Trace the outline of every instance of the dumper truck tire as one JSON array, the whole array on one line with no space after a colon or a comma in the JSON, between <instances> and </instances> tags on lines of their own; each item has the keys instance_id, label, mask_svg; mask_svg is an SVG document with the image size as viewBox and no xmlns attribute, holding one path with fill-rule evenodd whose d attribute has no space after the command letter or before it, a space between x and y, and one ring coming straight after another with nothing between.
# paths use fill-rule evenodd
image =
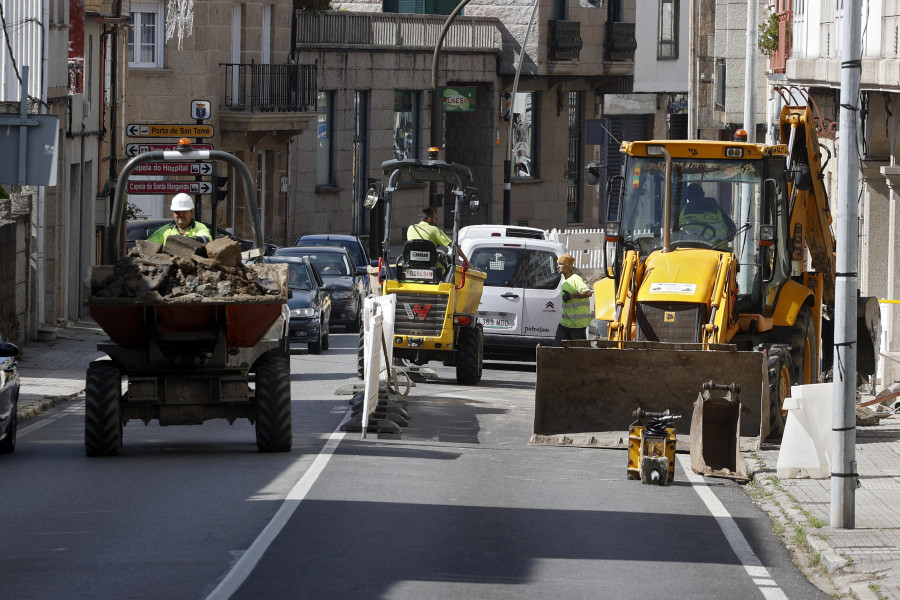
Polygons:
<instances>
[{"instance_id":1,"label":"dumper truck tire","mask_svg":"<svg viewBox=\"0 0 900 600\"><path fill-rule=\"evenodd\" d=\"M769 437L780 437L784 430L785 416L783 412L784 399L790 395L792 363L790 353L785 347L776 346L767 348L768 356L769 394Z\"/></svg>"},{"instance_id":2,"label":"dumper truck tire","mask_svg":"<svg viewBox=\"0 0 900 600\"><path fill-rule=\"evenodd\" d=\"M123 428L121 418L121 372L117 365L111 361L94 361L88 366L85 387L85 450L88 457L117 455L122 448Z\"/></svg>"},{"instance_id":3,"label":"dumper truck tire","mask_svg":"<svg viewBox=\"0 0 900 600\"><path fill-rule=\"evenodd\" d=\"M476 385L480 382L482 375L483 341L483 333L480 327L465 327L460 329L457 342L456 359L456 373L458 385Z\"/></svg>"},{"instance_id":4,"label":"dumper truck tire","mask_svg":"<svg viewBox=\"0 0 900 600\"><path fill-rule=\"evenodd\" d=\"M290 378L290 363L288 358L278 353L270 351L262 355L257 361L255 369L255 397L256 409L255 424L257 445L259 452L290 452L292 441Z\"/></svg>"},{"instance_id":5,"label":"dumper truck tire","mask_svg":"<svg viewBox=\"0 0 900 600\"><path fill-rule=\"evenodd\" d=\"M816 347L812 315L808 307L803 307L800 311L794 324L790 331L789 339L792 367L792 381L799 385L817 383L816 362Z\"/></svg>"}]
</instances>

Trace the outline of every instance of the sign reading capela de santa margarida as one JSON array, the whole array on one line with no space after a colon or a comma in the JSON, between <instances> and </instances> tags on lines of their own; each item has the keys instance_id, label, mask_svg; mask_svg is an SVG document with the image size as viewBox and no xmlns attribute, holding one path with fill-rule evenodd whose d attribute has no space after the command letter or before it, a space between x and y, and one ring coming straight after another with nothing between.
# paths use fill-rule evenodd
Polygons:
<instances>
[{"instance_id":1,"label":"sign reading capela de santa margarida","mask_svg":"<svg viewBox=\"0 0 900 600\"><path fill-rule=\"evenodd\" d=\"M476 88L472 87L444 87L440 89L444 112L474 112L476 105Z\"/></svg>"}]
</instances>

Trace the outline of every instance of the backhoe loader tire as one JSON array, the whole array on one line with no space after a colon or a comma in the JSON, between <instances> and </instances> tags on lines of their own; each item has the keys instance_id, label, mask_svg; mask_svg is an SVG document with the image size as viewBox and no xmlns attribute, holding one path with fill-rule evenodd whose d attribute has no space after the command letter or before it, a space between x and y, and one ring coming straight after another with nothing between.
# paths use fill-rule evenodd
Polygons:
<instances>
[{"instance_id":1,"label":"backhoe loader tire","mask_svg":"<svg viewBox=\"0 0 900 600\"><path fill-rule=\"evenodd\" d=\"M260 356L256 363L255 392L256 413L255 424L257 445L259 452L290 452L292 441L290 378L290 361L282 355L270 351Z\"/></svg>"},{"instance_id":2,"label":"backhoe loader tire","mask_svg":"<svg viewBox=\"0 0 900 600\"><path fill-rule=\"evenodd\" d=\"M85 450L88 457L117 455L122 448L123 428L121 418L121 372L117 365L110 360L91 362L87 369L85 389Z\"/></svg>"},{"instance_id":3,"label":"backhoe loader tire","mask_svg":"<svg viewBox=\"0 0 900 600\"><path fill-rule=\"evenodd\" d=\"M483 341L483 331L478 327L466 327L460 329L457 342L456 359L456 373L458 385L477 385L482 377Z\"/></svg>"},{"instance_id":4,"label":"backhoe loader tire","mask_svg":"<svg viewBox=\"0 0 900 600\"><path fill-rule=\"evenodd\" d=\"M769 400L769 437L780 437L784 430L785 416L783 409L784 399L790 395L791 381L791 360L789 351L782 347L769 347L768 352Z\"/></svg>"},{"instance_id":5,"label":"backhoe loader tire","mask_svg":"<svg viewBox=\"0 0 900 600\"><path fill-rule=\"evenodd\" d=\"M800 311L794 324L790 331L789 338L792 366L792 381L799 385L817 383L816 362L816 347L811 311L805 306Z\"/></svg>"}]
</instances>

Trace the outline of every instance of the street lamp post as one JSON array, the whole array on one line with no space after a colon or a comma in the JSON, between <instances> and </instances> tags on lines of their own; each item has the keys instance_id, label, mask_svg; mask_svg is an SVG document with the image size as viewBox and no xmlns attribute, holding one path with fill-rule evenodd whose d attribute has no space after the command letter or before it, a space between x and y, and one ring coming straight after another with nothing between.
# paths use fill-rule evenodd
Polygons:
<instances>
[{"instance_id":1,"label":"street lamp post","mask_svg":"<svg viewBox=\"0 0 900 600\"><path fill-rule=\"evenodd\" d=\"M438 81L438 65L439 57L444 39L453 21L470 0L462 0L451 13L446 20L439 35L433 56L431 84L432 90L431 133L431 140L430 147L441 148L443 126L442 113L442 104L439 92Z\"/></svg>"}]
</instances>

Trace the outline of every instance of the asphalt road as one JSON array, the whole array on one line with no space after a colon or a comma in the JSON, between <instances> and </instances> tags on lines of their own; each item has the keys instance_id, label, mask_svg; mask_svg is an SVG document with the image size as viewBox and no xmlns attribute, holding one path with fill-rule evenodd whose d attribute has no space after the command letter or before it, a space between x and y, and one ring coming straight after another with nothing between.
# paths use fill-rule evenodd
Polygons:
<instances>
[{"instance_id":1,"label":"asphalt road","mask_svg":"<svg viewBox=\"0 0 900 600\"><path fill-rule=\"evenodd\" d=\"M725 480L704 480L677 467L675 483L661 489L625 479L626 456L623 451L527 446L533 412L533 371L487 369L480 387L456 386L452 369L432 365L440 379L415 386L410 395L411 422L399 437L337 432L347 410L347 396L335 396L337 388L356 381L356 335L332 334L332 349L316 357L300 349L292 358L294 448L290 454L258 454L252 424L217 421L194 427L163 427L131 421L125 429L123 453L117 457L87 459L83 446L83 401L70 403L22 426L16 455L0 462L0 578L5 599L127 598L132 599L305 598L482 599L674 597L705 598L826 598L792 565L767 516L754 506L740 486Z\"/></svg>"}]
</instances>

